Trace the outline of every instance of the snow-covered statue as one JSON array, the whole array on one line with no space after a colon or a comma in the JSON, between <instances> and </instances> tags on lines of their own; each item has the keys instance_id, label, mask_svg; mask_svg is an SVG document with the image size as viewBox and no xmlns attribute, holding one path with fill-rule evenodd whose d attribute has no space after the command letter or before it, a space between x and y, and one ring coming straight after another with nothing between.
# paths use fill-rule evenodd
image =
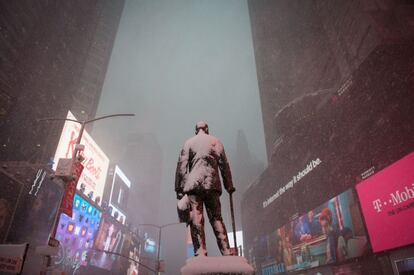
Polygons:
<instances>
[{"instance_id":1,"label":"snow-covered statue","mask_svg":"<svg viewBox=\"0 0 414 275\"><path fill-rule=\"evenodd\" d=\"M187 207L181 205L188 205L190 213L185 221L190 227L195 256L207 256L205 240L203 205L205 206L208 218L215 234L220 251L224 255L231 255L226 228L223 222L221 211L220 196L222 192L219 170L221 175L225 189L231 194L236 190L233 186L230 168L225 153L223 145L216 137L209 135L209 131L207 123L203 122L197 122L195 129L195 136L186 141L181 151L177 166L175 184L175 189L179 203L179 209L183 210Z\"/></svg>"}]
</instances>

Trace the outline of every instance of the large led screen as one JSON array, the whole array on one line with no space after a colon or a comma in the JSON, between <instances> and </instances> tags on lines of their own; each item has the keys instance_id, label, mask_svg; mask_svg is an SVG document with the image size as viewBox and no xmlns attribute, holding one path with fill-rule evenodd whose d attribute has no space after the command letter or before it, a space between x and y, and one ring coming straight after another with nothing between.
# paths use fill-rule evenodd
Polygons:
<instances>
[{"instance_id":1,"label":"large led screen","mask_svg":"<svg viewBox=\"0 0 414 275\"><path fill-rule=\"evenodd\" d=\"M414 243L414 152L413 152L393 164L373 175L364 181L357 185L357 189L371 242L374 252L381 251Z\"/></svg>"},{"instance_id":2,"label":"large led screen","mask_svg":"<svg viewBox=\"0 0 414 275\"><path fill-rule=\"evenodd\" d=\"M74 201L73 214L72 219L65 214L61 214L57 230L56 238L60 243L62 248L61 250L61 254L57 263L61 265L66 271L67 269L76 271L81 266L86 266L88 263L89 256L91 252L90 250L93 246L96 234L100 225L101 213L99 210L78 194L75 194Z\"/></svg>"},{"instance_id":3,"label":"large led screen","mask_svg":"<svg viewBox=\"0 0 414 275\"><path fill-rule=\"evenodd\" d=\"M134 275L138 275L139 267L138 263L143 259L140 259L140 243L136 234L129 231L125 236L124 242L122 250L122 255L127 257L119 257L120 267L120 271L118 274Z\"/></svg>"},{"instance_id":4,"label":"large led screen","mask_svg":"<svg viewBox=\"0 0 414 275\"><path fill-rule=\"evenodd\" d=\"M117 211L119 216L118 220L125 224L126 218L126 211L128 203L128 198L129 190L131 186L131 182L119 167L120 166L116 165L113 176L111 189L109 201L109 204L113 209L112 215L114 216Z\"/></svg>"},{"instance_id":5,"label":"large led screen","mask_svg":"<svg viewBox=\"0 0 414 275\"><path fill-rule=\"evenodd\" d=\"M107 156L88 133L84 130L82 137L81 144L86 145L83 153L84 159L82 162L84 169L78 183L78 190L84 184L86 194L93 192L93 197L100 197L102 200L109 164L109 160ZM60 158L72 158L72 154L75 148L81 125L71 121L66 121L64 125L55 155L53 168L55 171ZM76 119L73 114L69 111L67 115L67 119L77 120Z\"/></svg>"},{"instance_id":6,"label":"large led screen","mask_svg":"<svg viewBox=\"0 0 414 275\"><path fill-rule=\"evenodd\" d=\"M104 216L102 219L101 224L99 231L95 240L94 249L91 259L91 265L93 265L107 270L111 270L115 261L117 260L122 250L122 246L124 241L125 235L123 231L123 226L113 218Z\"/></svg>"},{"instance_id":7,"label":"large led screen","mask_svg":"<svg viewBox=\"0 0 414 275\"><path fill-rule=\"evenodd\" d=\"M271 274L275 274L306 269L316 267L327 264L340 262L363 255L369 251L368 241L357 202L352 190L349 189L316 208L294 219L290 222L274 231L267 236L267 244L268 250L265 254L269 257L268 262L263 263L262 268L262 272L271 271Z\"/></svg>"}]
</instances>

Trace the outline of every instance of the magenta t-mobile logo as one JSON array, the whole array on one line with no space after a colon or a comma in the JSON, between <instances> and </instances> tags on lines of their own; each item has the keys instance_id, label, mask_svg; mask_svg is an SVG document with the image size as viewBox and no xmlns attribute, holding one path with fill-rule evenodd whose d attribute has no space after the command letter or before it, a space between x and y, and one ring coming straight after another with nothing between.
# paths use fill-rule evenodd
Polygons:
<instances>
[{"instance_id":1,"label":"magenta t-mobile logo","mask_svg":"<svg viewBox=\"0 0 414 275\"><path fill-rule=\"evenodd\" d=\"M377 213L381 212L382 204L380 199L377 199L373 201L373 205L374 209L378 212Z\"/></svg>"},{"instance_id":2,"label":"magenta t-mobile logo","mask_svg":"<svg viewBox=\"0 0 414 275\"><path fill-rule=\"evenodd\" d=\"M402 191L398 190L393 193L390 193L389 199L384 201L380 200L382 199L377 199L373 201L373 206L377 213L381 212L383 207L388 205L396 206L407 201L407 200L411 200L414 199L414 183L412 183L411 186L405 186L403 190Z\"/></svg>"}]
</instances>

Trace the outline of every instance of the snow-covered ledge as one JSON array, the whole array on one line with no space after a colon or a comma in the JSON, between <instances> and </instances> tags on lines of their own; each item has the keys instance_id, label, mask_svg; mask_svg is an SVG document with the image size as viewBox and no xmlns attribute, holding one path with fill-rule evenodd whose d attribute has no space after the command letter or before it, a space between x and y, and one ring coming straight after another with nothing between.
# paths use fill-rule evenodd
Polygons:
<instances>
[{"instance_id":1,"label":"snow-covered ledge","mask_svg":"<svg viewBox=\"0 0 414 275\"><path fill-rule=\"evenodd\" d=\"M230 256L208 257L204 257L201 256L188 259L185 266L181 268L181 275L230 275L254 275L254 270L247 262L245 258L237 256Z\"/></svg>"}]
</instances>

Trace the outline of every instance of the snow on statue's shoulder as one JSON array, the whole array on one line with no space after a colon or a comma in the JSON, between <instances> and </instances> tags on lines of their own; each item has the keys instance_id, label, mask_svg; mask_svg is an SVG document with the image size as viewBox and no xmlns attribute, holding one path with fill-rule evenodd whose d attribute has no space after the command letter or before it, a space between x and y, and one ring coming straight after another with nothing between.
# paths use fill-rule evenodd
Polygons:
<instances>
[{"instance_id":1,"label":"snow on statue's shoulder","mask_svg":"<svg viewBox=\"0 0 414 275\"><path fill-rule=\"evenodd\" d=\"M222 256L218 257L195 257L188 259L185 266L181 268L181 275L223 275L227 274L238 275L254 275L254 270L247 262L245 258L238 256Z\"/></svg>"}]
</instances>

